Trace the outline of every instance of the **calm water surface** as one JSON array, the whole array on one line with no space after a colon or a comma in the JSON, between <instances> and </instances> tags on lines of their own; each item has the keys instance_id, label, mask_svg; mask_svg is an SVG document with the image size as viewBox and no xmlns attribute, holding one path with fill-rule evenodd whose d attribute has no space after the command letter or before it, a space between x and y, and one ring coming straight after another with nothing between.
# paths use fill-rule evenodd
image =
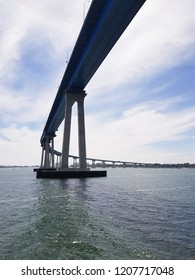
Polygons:
<instances>
[{"instance_id":1,"label":"calm water surface","mask_svg":"<svg viewBox=\"0 0 195 280\"><path fill-rule=\"evenodd\" d=\"M118 168L108 169L108 178L69 179L63 180L37 179L31 168L18 168L12 169L0 168L0 259L195 259L195 169L142 169Z\"/></svg>"}]
</instances>

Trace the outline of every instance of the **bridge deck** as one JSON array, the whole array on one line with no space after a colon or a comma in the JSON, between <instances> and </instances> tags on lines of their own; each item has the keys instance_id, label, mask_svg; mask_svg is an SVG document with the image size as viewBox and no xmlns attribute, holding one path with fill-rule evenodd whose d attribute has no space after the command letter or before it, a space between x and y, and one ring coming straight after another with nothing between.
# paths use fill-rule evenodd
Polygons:
<instances>
[{"instance_id":1,"label":"bridge deck","mask_svg":"<svg viewBox=\"0 0 195 280\"><path fill-rule=\"evenodd\" d=\"M93 0L88 13L77 40L62 80L49 115L41 138L41 144L44 144L46 136L54 136L56 131L60 125L64 118L65 99L64 97L65 91L83 90L99 67L112 48L134 17L146 0L130 0L126 1L122 0Z\"/></svg>"}]
</instances>

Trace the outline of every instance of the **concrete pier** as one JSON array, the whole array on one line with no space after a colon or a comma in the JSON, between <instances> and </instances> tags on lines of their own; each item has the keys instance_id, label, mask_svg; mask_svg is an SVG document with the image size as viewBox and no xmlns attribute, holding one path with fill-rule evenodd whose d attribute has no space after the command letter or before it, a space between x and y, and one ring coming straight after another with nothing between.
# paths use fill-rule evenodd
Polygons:
<instances>
[{"instance_id":1,"label":"concrete pier","mask_svg":"<svg viewBox=\"0 0 195 280\"><path fill-rule=\"evenodd\" d=\"M77 169L77 170L69 168L67 169L69 170L61 170L37 169L36 172L37 173L36 178L41 178L56 179L75 178L82 178L99 177L106 177L107 175L107 171L105 170L92 170L94 171L86 170L82 170Z\"/></svg>"},{"instance_id":2,"label":"concrete pier","mask_svg":"<svg viewBox=\"0 0 195 280\"><path fill-rule=\"evenodd\" d=\"M42 150L41 165L40 169L33 170L37 172L37 178L50 178L54 179L71 178L76 178L99 177L106 177L108 173L104 170L96 170L90 171L90 168L87 168L86 148L85 129L84 99L86 95L85 91L81 90L73 90L65 92L65 112L64 129L62 150L61 157L61 163L59 166L55 164L54 154L55 156L56 152L54 149L54 141L55 133L45 136L45 141L42 145ZM77 104L78 126L78 141L79 157L73 157L73 164L76 168L69 167L69 156L70 140L71 124L72 112L72 108L75 103ZM77 164L77 158L78 160L78 167Z\"/></svg>"},{"instance_id":3,"label":"concrete pier","mask_svg":"<svg viewBox=\"0 0 195 280\"><path fill-rule=\"evenodd\" d=\"M72 108L75 102L77 103L78 115L78 136L79 160L79 164L80 168L86 168L87 164L86 163L86 149L85 130L84 109L84 99L86 95L85 91L73 91L69 92L66 92L65 95L65 111L64 132L63 142L62 153L62 164L61 169L68 168L69 147L70 145L70 136L71 124Z\"/></svg>"}]
</instances>

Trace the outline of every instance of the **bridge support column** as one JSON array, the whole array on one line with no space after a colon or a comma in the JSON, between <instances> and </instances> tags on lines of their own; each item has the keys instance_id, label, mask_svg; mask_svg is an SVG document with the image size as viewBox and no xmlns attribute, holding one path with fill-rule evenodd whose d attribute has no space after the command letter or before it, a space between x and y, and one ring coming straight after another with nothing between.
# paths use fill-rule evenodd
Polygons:
<instances>
[{"instance_id":1,"label":"bridge support column","mask_svg":"<svg viewBox=\"0 0 195 280\"><path fill-rule=\"evenodd\" d=\"M45 149L43 144L42 149L41 162L41 163L40 167L43 168L44 164L44 159Z\"/></svg>"},{"instance_id":2,"label":"bridge support column","mask_svg":"<svg viewBox=\"0 0 195 280\"><path fill-rule=\"evenodd\" d=\"M78 167L77 164L77 157L74 157L73 160L73 168L77 168Z\"/></svg>"},{"instance_id":3,"label":"bridge support column","mask_svg":"<svg viewBox=\"0 0 195 280\"><path fill-rule=\"evenodd\" d=\"M79 150L79 164L80 168L85 168L87 167L86 158L86 145L85 132L85 128L84 111L84 99L86 95L85 93L81 93L83 94L78 94L77 100L78 110L78 132Z\"/></svg>"},{"instance_id":4,"label":"bridge support column","mask_svg":"<svg viewBox=\"0 0 195 280\"><path fill-rule=\"evenodd\" d=\"M41 163L40 168L44 169L55 168L54 153L54 140L55 134L54 136L49 135L45 137L45 141L42 145L42 150ZM50 141L51 143L51 148L50 145Z\"/></svg>"},{"instance_id":5,"label":"bridge support column","mask_svg":"<svg viewBox=\"0 0 195 280\"><path fill-rule=\"evenodd\" d=\"M64 129L63 145L62 150L62 168L68 168L68 162L69 152L70 140L71 122L72 111L72 107L74 103L74 102L70 94L66 93L65 98L65 112Z\"/></svg>"},{"instance_id":6,"label":"bridge support column","mask_svg":"<svg viewBox=\"0 0 195 280\"><path fill-rule=\"evenodd\" d=\"M50 164L49 153L49 141L50 141L49 137L46 137L45 148L45 153L44 164L44 168L50 168Z\"/></svg>"},{"instance_id":7,"label":"bridge support column","mask_svg":"<svg viewBox=\"0 0 195 280\"><path fill-rule=\"evenodd\" d=\"M97 167L95 165L95 160L92 160L92 168L93 168Z\"/></svg>"},{"instance_id":8,"label":"bridge support column","mask_svg":"<svg viewBox=\"0 0 195 280\"><path fill-rule=\"evenodd\" d=\"M57 154L56 164L56 168L58 168L59 160L59 156Z\"/></svg>"},{"instance_id":9,"label":"bridge support column","mask_svg":"<svg viewBox=\"0 0 195 280\"><path fill-rule=\"evenodd\" d=\"M55 168L54 153L54 138L52 138L51 141L51 148L52 146L51 154L51 158L52 168Z\"/></svg>"},{"instance_id":10,"label":"bridge support column","mask_svg":"<svg viewBox=\"0 0 195 280\"><path fill-rule=\"evenodd\" d=\"M84 101L85 95L86 97L85 91L71 91L65 93L65 111L64 132L63 142L62 153L62 169L64 169L68 168L68 159L69 153L70 139L71 123L72 111L72 107L75 102L77 102L78 116L78 131L79 153L79 168L85 169L87 168L86 157L86 148L85 131L84 110Z\"/></svg>"}]
</instances>

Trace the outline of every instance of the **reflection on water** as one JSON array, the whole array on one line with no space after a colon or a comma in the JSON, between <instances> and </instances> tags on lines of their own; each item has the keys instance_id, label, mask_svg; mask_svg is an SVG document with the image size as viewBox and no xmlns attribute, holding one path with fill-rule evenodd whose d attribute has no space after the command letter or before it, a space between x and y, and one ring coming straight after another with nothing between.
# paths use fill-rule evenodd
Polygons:
<instances>
[{"instance_id":1,"label":"reflection on water","mask_svg":"<svg viewBox=\"0 0 195 280\"><path fill-rule=\"evenodd\" d=\"M195 194L194 187L195 179L194 170L186 169L179 170L169 169L109 169L107 178L70 179L62 180L36 179L30 168L10 170L0 170L1 201L0 208L1 213L0 220L2 227L0 241L0 259L7 259L195 259L195 225L194 216L195 212L194 202Z\"/></svg>"}]
</instances>

